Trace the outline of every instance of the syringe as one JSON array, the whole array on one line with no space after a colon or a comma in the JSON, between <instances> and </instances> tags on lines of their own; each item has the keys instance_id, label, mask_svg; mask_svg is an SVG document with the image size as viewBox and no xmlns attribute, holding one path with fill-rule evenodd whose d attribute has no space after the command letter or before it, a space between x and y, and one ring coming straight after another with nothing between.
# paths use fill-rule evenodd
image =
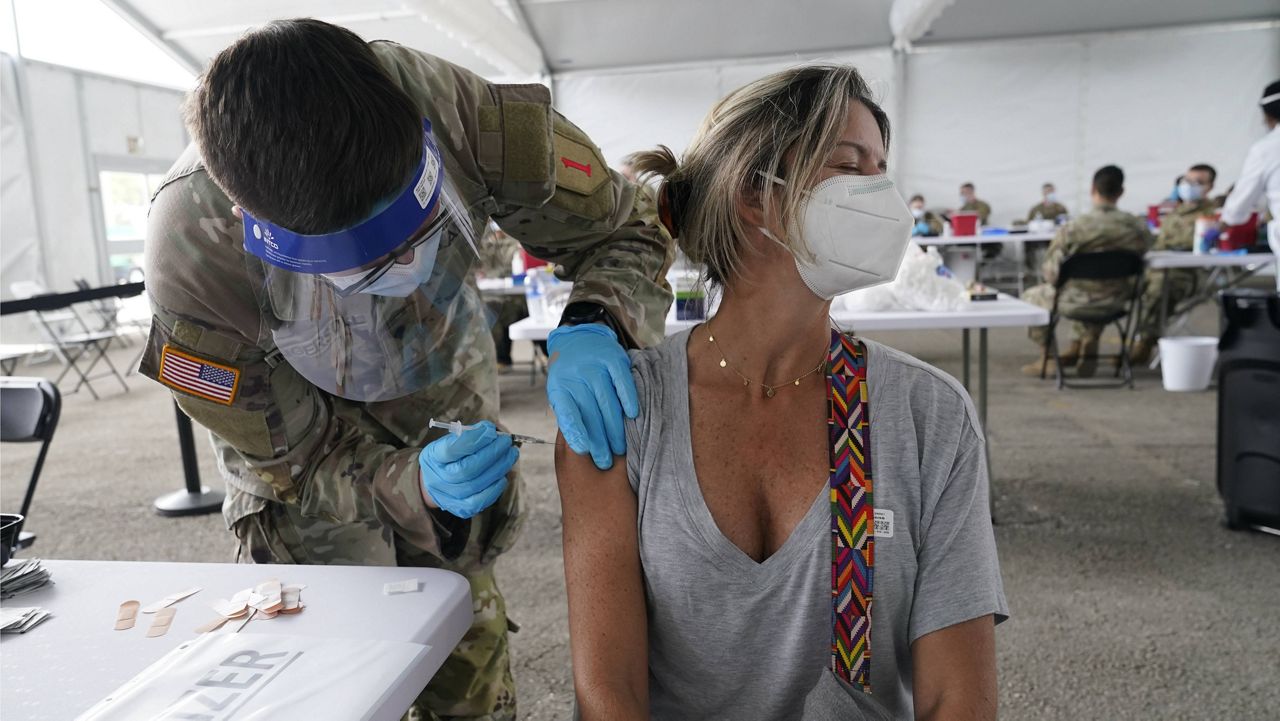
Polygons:
<instances>
[{"instance_id":1,"label":"syringe","mask_svg":"<svg viewBox=\"0 0 1280 721\"><path fill-rule=\"evenodd\" d=\"M460 420L456 420L449 422L438 421L433 418L429 422L429 427L443 429L456 436L461 435L463 431L475 428L477 426L471 425L464 425ZM511 437L513 444L518 446L527 444L532 445L550 445L550 442L536 437L499 431L499 435L506 435Z\"/></svg>"}]
</instances>

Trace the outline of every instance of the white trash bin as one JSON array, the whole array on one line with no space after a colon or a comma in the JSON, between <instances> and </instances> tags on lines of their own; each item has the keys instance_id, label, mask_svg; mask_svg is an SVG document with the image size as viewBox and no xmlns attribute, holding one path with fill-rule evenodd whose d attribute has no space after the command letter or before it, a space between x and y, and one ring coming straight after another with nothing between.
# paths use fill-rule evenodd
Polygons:
<instances>
[{"instance_id":1,"label":"white trash bin","mask_svg":"<svg viewBox=\"0 0 1280 721\"><path fill-rule=\"evenodd\" d=\"M1159 340L1160 363L1164 388L1169 391L1201 391L1207 389L1211 380L1218 353L1218 338L1201 336L1164 337Z\"/></svg>"}]
</instances>

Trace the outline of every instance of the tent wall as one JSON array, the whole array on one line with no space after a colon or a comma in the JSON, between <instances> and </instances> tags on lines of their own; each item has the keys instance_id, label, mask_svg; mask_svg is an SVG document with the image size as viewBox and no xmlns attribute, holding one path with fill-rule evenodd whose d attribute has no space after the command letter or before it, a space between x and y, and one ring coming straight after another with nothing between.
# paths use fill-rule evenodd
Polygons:
<instances>
[{"instance_id":1,"label":"tent wall","mask_svg":"<svg viewBox=\"0 0 1280 721\"><path fill-rule=\"evenodd\" d=\"M1126 170L1126 195L1120 206L1137 213L1169 194L1175 177L1193 163L1208 162L1220 172L1214 194L1224 193L1240 171L1247 147L1265 131L1256 102L1266 84L1280 76L1280 34L1276 26L1238 25L924 48L908 56L905 123L898 138L904 142L904 191L925 193L931 206L954 206L960 182L971 179L993 208L993 223L1004 223L1023 216L1038 199L1042 182L1055 182L1065 203L1074 211L1088 206L1090 176L1101 165L1116 164Z\"/></svg>"},{"instance_id":2,"label":"tent wall","mask_svg":"<svg viewBox=\"0 0 1280 721\"><path fill-rule=\"evenodd\" d=\"M993 208L994 224L1021 218L1038 199L1041 182L1052 180L1072 211L1088 206L1088 183L1095 168L1112 162L1126 169L1128 193L1121 205L1136 213L1169 193L1173 178L1193 162L1215 164L1221 176L1215 194L1224 192L1239 172L1246 149L1264 131L1255 101L1265 84L1280 75L1280 23L1257 23L1065 37L918 47L899 64L887 49L833 54L820 59L856 64L872 82L896 129L891 171L904 194L922 192L933 207L954 207L959 183L970 179ZM662 143L683 151L714 100L742 84L802 59L779 59L761 62L565 73L554 77L557 108L591 135L612 163L630 151Z\"/></svg>"},{"instance_id":3,"label":"tent wall","mask_svg":"<svg viewBox=\"0 0 1280 721\"><path fill-rule=\"evenodd\" d=\"M3 254L0 258L0 297L12 298L11 282L36 279L55 292L71 290L75 279L84 278L93 284L112 282L107 262L98 175L99 169L122 169L161 173L181 152L188 140L178 107L184 94L172 89L150 86L37 62L24 62L26 93L30 106L23 112L15 87L14 60L4 55L3 132ZM27 318L5 319L3 326L5 343L36 339ZM25 136L31 139L37 162L33 172L26 160L23 123L29 123ZM34 202L39 202L43 222L37 239Z\"/></svg>"}]
</instances>

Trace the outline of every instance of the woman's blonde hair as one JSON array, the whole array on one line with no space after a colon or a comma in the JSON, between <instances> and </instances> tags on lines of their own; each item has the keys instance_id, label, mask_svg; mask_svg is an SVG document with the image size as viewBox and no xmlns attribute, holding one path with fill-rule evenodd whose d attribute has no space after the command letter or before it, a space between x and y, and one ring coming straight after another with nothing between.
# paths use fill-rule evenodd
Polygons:
<instances>
[{"instance_id":1,"label":"woman's blonde hair","mask_svg":"<svg viewBox=\"0 0 1280 721\"><path fill-rule=\"evenodd\" d=\"M803 205L806 191L812 187L845 130L850 103L856 100L868 108L879 126L887 152L891 132L887 115L871 97L869 86L853 66L824 64L798 67L769 75L728 94L709 112L684 156L679 161L668 147L633 154L632 165L644 181L659 175L664 181L659 194L663 219L690 260L706 265L708 281L721 286L740 269L745 226L736 206L744 197L760 202L764 217L780 228L789 228ZM785 187L772 183L769 176L787 180ZM790 246L795 240L780 235L779 240ZM807 253L807 249L791 247L792 252Z\"/></svg>"}]
</instances>

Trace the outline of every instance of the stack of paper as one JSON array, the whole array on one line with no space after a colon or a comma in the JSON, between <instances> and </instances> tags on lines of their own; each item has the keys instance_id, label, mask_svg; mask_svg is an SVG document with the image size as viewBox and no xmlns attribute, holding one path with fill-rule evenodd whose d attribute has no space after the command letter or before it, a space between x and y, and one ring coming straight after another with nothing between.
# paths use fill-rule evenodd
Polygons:
<instances>
[{"instance_id":1,"label":"stack of paper","mask_svg":"<svg viewBox=\"0 0 1280 721\"><path fill-rule=\"evenodd\" d=\"M22 634L39 624L51 616L50 612L38 607L1 607L0 612L0 633L5 634L17 633Z\"/></svg>"},{"instance_id":2,"label":"stack of paper","mask_svg":"<svg viewBox=\"0 0 1280 721\"><path fill-rule=\"evenodd\" d=\"M8 599L23 593L40 589L51 583L49 570L43 568L39 559L27 559L23 560L11 560L10 564L0 571L0 598Z\"/></svg>"}]
</instances>

